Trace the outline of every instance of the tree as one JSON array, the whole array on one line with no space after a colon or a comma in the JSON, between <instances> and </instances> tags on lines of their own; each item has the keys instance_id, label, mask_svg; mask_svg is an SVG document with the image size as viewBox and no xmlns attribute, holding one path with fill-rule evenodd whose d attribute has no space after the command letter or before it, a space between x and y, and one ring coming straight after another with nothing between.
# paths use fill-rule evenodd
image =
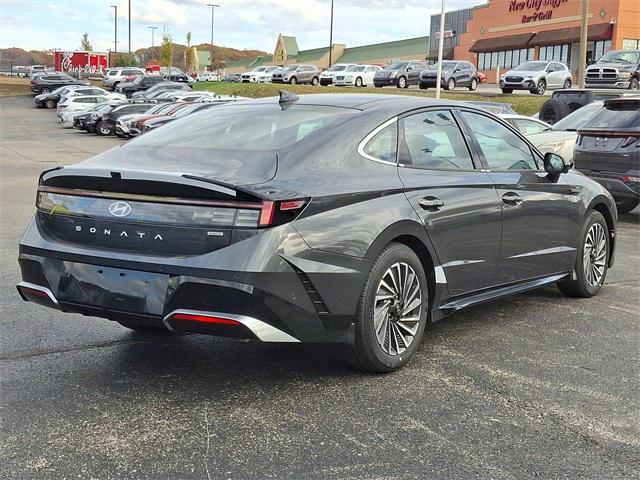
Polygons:
<instances>
[{"instance_id":1,"label":"tree","mask_svg":"<svg viewBox=\"0 0 640 480\"><path fill-rule=\"evenodd\" d=\"M195 70L195 50L197 50L193 47L191 47L191 32L188 32L186 36L187 42L187 48L185 52L185 57L184 61L185 65L185 72L191 72Z\"/></svg>"},{"instance_id":2,"label":"tree","mask_svg":"<svg viewBox=\"0 0 640 480\"><path fill-rule=\"evenodd\" d=\"M166 29L163 34L162 41L160 48L160 65L164 67L171 67L173 63L174 44L172 42L172 37Z\"/></svg>"},{"instance_id":3,"label":"tree","mask_svg":"<svg viewBox=\"0 0 640 480\"><path fill-rule=\"evenodd\" d=\"M93 48L88 38L89 34L86 32L82 34L80 49L83 51L93 51Z\"/></svg>"}]
</instances>

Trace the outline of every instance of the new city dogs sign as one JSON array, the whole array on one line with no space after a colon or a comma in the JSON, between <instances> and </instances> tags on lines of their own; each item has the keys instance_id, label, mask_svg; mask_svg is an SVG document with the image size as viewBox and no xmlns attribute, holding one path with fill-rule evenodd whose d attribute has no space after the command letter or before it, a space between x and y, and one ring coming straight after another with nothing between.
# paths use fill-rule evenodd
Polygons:
<instances>
[{"instance_id":1,"label":"new city dogs sign","mask_svg":"<svg viewBox=\"0 0 640 480\"><path fill-rule=\"evenodd\" d=\"M568 0L512 0L509 4L509 12L523 12L521 22L526 23L543 20L548 20L552 18L553 10L559 7L560 5L568 2Z\"/></svg>"}]
</instances>

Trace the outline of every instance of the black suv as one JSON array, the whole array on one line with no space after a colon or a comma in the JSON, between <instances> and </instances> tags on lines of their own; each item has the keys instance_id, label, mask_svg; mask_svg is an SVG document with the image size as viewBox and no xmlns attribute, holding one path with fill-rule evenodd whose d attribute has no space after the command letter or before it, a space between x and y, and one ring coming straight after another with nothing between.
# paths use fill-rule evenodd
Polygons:
<instances>
[{"instance_id":1,"label":"black suv","mask_svg":"<svg viewBox=\"0 0 640 480\"><path fill-rule=\"evenodd\" d=\"M633 90L640 90L640 50L617 50L607 52L594 64L588 67L586 73L586 86L589 88L627 88Z\"/></svg>"},{"instance_id":2,"label":"black suv","mask_svg":"<svg viewBox=\"0 0 640 480\"><path fill-rule=\"evenodd\" d=\"M458 86L466 87L472 91L476 90L479 83L475 66L467 61L442 61L441 86L446 90L453 90ZM420 73L419 89L426 89L430 87L436 87L437 82L438 64L428 66L428 67Z\"/></svg>"},{"instance_id":3,"label":"black suv","mask_svg":"<svg viewBox=\"0 0 640 480\"><path fill-rule=\"evenodd\" d=\"M52 74L40 75L32 79L30 83L32 91L37 94L49 93L63 86L72 85L90 85L89 80L79 80L60 72L56 72Z\"/></svg>"},{"instance_id":4,"label":"black suv","mask_svg":"<svg viewBox=\"0 0 640 480\"><path fill-rule=\"evenodd\" d=\"M421 71L427 68L427 63L420 61L414 60L412 61L404 61L394 62L375 73L374 80L374 86L378 88L385 86L395 86L398 88L407 88L411 85L418 85Z\"/></svg>"},{"instance_id":5,"label":"black suv","mask_svg":"<svg viewBox=\"0 0 640 480\"><path fill-rule=\"evenodd\" d=\"M602 184L613 196L620 214L631 212L640 202L640 97L627 97L605 101L604 108L592 116L578 132L578 137L575 148L575 163L578 170Z\"/></svg>"},{"instance_id":6,"label":"black suv","mask_svg":"<svg viewBox=\"0 0 640 480\"><path fill-rule=\"evenodd\" d=\"M158 84L166 81L162 76L158 75L143 75L145 76L140 76L130 82L125 82L121 83L116 87L116 91L125 94L128 98L135 92L143 90L147 90L154 86Z\"/></svg>"}]
</instances>

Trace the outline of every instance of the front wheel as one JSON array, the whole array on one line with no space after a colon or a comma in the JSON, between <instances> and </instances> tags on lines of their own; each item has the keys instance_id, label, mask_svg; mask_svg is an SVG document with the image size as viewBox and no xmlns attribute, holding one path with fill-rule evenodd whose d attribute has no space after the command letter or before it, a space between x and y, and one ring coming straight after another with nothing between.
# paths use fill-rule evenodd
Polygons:
<instances>
[{"instance_id":1,"label":"front wheel","mask_svg":"<svg viewBox=\"0 0 640 480\"><path fill-rule=\"evenodd\" d=\"M583 228L574 268L574 278L558 282L558 287L563 294L570 297L588 298L597 295L605 281L608 267L610 244L607 224L602 214L594 210L589 215Z\"/></svg>"},{"instance_id":2,"label":"front wheel","mask_svg":"<svg viewBox=\"0 0 640 480\"><path fill-rule=\"evenodd\" d=\"M312 82L311 81L312 86L318 86L319 82L319 79L317 77L313 77Z\"/></svg>"},{"instance_id":3,"label":"front wheel","mask_svg":"<svg viewBox=\"0 0 640 480\"><path fill-rule=\"evenodd\" d=\"M503 88L501 89L504 94L511 94L513 91L513 89L509 88Z\"/></svg>"},{"instance_id":4,"label":"front wheel","mask_svg":"<svg viewBox=\"0 0 640 480\"><path fill-rule=\"evenodd\" d=\"M445 90L449 91L453 91L455 89L456 83L454 79L452 77L447 83L445 86Z\"/></svg>"},{"instance_id":5,"label":"front wheel","mask_svg":"<svg viewBox=\"0 0 640 480\"><path fill-rule=\"evenodd\" d=\"M52 109L56 107L56 102L53 100L50 99L45 102L45 107L48 109Z\"/></svg>"},{"instance_id":6,"label":"front wheel","mask_svg":"<svg viewBox=\"0 0 640 480\"><path fill-rule=\"evenodd\" d=\"M293 85L297 84L297 78L295 77L291 77L289 82L292 86Z\"/></svg>"},{"instance_id":7,"label":"front wheel","mask_svg":"<svg viewBox=\"0 0 640 480\"><path fill-rule=\"evenodd\" d=\"M470 83L469 88L470 91L474 91L477 89L478 83L476 78L473 78Z\"/></svg>"},{"instance_id":8,"label":"front wheel","mask_svg":"<svg viewBox=\"0 0 640 480\"><path fill-rule=\"evenodd\" d=\"M391 243L384 249L375 262L366 282L361 295L355 321L355 338L353 346L346 347L347 361L356 368L370 372L385 373L398 369L407 363L418 347L422 338L427 320L428 292L426 276L419 258L413 251L403 244Z\"/></svg>"},{"instance_id":9,"label":"front wheel","mask_svg":"<svg viewBox=\"0 0 640 480\"><path fill-rule=\"evenodd\" d=\"M104 126L103 122L99 122L96 128L96 133L100 136L107 136L111 134L111 131L108 127Z\"/></svg>"},{"instance_id":10,"label":"front wheel","mask_svg":"<svg viewBox=\"0 0 640 480\"><path fill-rule=\"evenodd\" d=\"M640 88L640 82L638 78L631 78L629 88L631 90L639 90Z\"/></svg>"},{"instance_id":11,"label":"front wheel","mask_svg":"<svg viewBox=\"0 0 640 480\"><path fill-rule=\"evenodd\" d=\"M397 88L407 88L407 81L406 77L402 76L398 78L397 84Z\"/></svg>"},{"instance_id":12,"label":"front wheel","mask_svg":"<svg viewBox=\"0 0 640 480\"><path fill-rule=\"evenodd\" d=\"M570 89L572 86L572 81L570 79L566 79L563 85L564 90L565 89Z\"/></svg>"},{"instance_id":13,"label":"front wheel","mask_svg":"<svg viewBox=\"0 0 640 480\"><path fill-rule=\"evenodd\" d=\"M539 95L543 95L546 91L546 84L545 80L540 80L537 85L536 88L530 91L531 93Z\"/></svg>"}]
</instances>

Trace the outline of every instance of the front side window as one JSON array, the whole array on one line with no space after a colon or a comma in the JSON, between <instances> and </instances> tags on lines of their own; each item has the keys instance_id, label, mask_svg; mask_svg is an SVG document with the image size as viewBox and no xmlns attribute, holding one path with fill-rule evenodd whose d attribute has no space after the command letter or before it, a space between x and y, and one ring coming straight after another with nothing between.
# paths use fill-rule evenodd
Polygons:
<instances>
[{"instance_id":1,"label":"front side window","mask_svg":"<svg viewBox=\"0 0 640 480\"><path fill-rule=\"evenodd\" d=\"M495 170L537 170L538 168L531 150L527 144L509 129L497 121L484 115L463 111L462 115L472 132L490 169Z\"/></svg>"},{"instance_id":2,"label":"front side window","mask_svg":"<svg viewBox=\"0 0 640 480\"><path fill-rule=\"evenodd\" d=\"M371 158L378 160L395 163L397 150L397 123L393 122L378 132L368 141L364 147L363 152Z\"/></svg>"},{"instance_id":3,"label":"front side window","mask_svg":"<svg viewBox=\"0 0 640 480\"><path fill-rule=\"evenodd\" d=\"M400 157L400 163L404 165L418 168L456 170L469 170L474 168L471 157L462 134L451 112L447 110L439 110L419 113L409 116L401 120L401 129L406 149Z\"/></svg>"}]
</instances>

